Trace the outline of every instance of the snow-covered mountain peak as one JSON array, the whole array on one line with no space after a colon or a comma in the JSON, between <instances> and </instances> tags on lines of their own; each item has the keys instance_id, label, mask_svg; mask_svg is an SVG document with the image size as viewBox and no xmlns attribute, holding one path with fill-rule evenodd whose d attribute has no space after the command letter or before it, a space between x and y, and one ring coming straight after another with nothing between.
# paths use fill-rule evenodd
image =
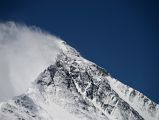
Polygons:
<instances>
[{"instance_id":1,"label":"snow-covered mountain peak","mask_svg":"<svg viewBox=\"0 0 159 120\"><path fill-rule=\"evenodd\" d=\"M150 100L145 96L141 93L123 84L117 80L110 76L108 72L94 63L91 62L82 57L76 50L68 45L63 41L61 41L58 43L61 50L57 55L55 59L55 63L52 64L40 74L37 78L33 83L32 87L30 87L26 93L11 100L0 104L0 119L5 120L5 119L10 120L48 120L159 120L159 106Z\"/></svg>"}]
</instances>

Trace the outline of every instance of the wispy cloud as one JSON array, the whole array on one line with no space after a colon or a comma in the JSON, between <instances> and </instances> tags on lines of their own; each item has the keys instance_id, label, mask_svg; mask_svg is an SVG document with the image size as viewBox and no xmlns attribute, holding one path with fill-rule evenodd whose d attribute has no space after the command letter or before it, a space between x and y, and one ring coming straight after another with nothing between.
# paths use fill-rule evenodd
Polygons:
<instances>
[{"instance_id":1,"label":"wispy cloud","mask_svg":"<svg viewBox=\"0 0 159 120\"><path fill-rule=\"evenodd\" d=\"M28 27L24 25L17 24L13 22L8 22L6 23L0 23L0 101L11 98L12 97L18 95L22 93L29 87L31 83L38 75L41 72L55 60L54 58L59 51L58 42L60 39L43 31L38 28L34 27Z\"/></svg>"}]
</instances>

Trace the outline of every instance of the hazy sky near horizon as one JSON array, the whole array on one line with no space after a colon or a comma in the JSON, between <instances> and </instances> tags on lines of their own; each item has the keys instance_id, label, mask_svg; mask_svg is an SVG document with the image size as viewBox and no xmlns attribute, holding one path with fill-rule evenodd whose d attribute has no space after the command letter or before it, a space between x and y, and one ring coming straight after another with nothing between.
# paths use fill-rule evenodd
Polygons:
<instances>
[{"instance_id":1,"label":"hazy sky near horizon","mask_svg":"<svg viewBox=\"0 0 159 120\"><path fill-rule=\"evenodd\" d=\"M78 1L72 0L65 1L67 0L29 0L25 1L21 0L0 0L0 22L13 21L23 23L29 25L34 25L39 27L45 30L62 38L72 46L76 48L83 56L108 70L114 77L118 79L122 82L138 90L143 93L151 99L158 103L159 103L159 58L159 1L155 0L133 0L117 1L113 0L109 1L105 0L82 0Z\"/></svg>"}]
</instances>

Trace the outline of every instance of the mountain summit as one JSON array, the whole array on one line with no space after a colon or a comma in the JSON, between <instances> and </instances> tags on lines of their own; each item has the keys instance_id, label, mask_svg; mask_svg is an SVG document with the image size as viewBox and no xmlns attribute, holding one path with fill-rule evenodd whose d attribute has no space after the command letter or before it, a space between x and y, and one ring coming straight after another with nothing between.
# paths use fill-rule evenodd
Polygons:
<instances>
[{"instance_id":1,"label":"mountain summit","mask_svg":"<svg viewBox=\"0 0 159 120\"><path fill-rule=\"evenodd\" d=\"M141 93L128 86L123 84L111 76L106 70L91 62L82 57L76 50L68 45L64 41L60 41L59 44L60 51L57 55L54 63L53 63L41 73L24 94L15 97L9 101L0 103L0 120L159 120L159 106Z\"/></svg>"}]
</instances>

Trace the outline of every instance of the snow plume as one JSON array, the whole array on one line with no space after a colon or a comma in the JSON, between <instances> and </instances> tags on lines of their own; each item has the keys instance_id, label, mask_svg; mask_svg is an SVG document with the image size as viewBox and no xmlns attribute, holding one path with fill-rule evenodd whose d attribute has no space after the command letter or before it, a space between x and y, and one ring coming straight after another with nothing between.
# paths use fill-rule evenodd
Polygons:
<instances>
[{"instance_id":1,"label":"snow plume","mask_svg":"<svg viewBox=\"0 0 159 120\"><path fill-rule=\"evenodd\" d=\"M31 83L38 75L40 73L48 66L52 63L54 62L56 55L60 50L58 43L61 41L60 39L47 33L42 31L38 28L34 27L28 27L25 25L18 24L13 22L9 22L5 23L0 23L0 101L3 101L12 97L20 94L27 90Z\"/></svg>"}]
</instances>

